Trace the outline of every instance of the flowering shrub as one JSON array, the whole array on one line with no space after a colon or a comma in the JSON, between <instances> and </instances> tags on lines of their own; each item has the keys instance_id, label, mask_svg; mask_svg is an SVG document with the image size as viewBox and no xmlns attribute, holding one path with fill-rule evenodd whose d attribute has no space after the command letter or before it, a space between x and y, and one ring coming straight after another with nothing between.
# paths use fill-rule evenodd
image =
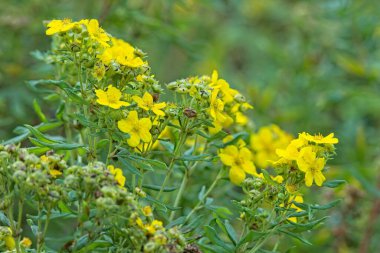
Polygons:
<instances>
[{"instance_id":1,"label":"flowering shrub","mask_svg":"<svg viewBox=\"0 0 380 253\"><path fill-rule=\"evenodd\" d=\"M311 186L336 187L344 181L339 180L325 181L326 162L334 155L338 139L332 134L325 136L302 133L295 138L275 125L263 127L255 132L246 112L253 107L240 92L234 89L214 71L211 75L196 76L175 81L162 86L152 73L145 53L120 39L113 37L100 27L97 20L83 20L76 22L67 19L50 21L47 25L46 35L52 36L52 50L40 57L54 68L55 79L30 81L28 85L57 107L54 115L48 117L35 99L34 108L42 123L36 126L24 125L15 129L19 135L0 145L1 229L1 250L15 252L258 252L271 245L275 252L281 245L282 235L310 244L301 234L326 220L317 212L333 207L338 201L320 205L307 203L302 194ZM48 228L54 224L65 224L64 241L60 242ZM31 238L26 237L26 232L31 229Z\"/></svg>"}]
</instances>

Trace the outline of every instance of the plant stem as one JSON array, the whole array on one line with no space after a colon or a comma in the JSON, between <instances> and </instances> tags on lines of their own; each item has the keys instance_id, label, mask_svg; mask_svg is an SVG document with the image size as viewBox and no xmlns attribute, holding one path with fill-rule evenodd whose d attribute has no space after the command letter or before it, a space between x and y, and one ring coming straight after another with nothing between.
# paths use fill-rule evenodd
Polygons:
<instances>
[{"instance_id":1,"label":"plant stem","mask_svg":"<svg viewBox=\"0 0 380 253\"><path fill-rule=\"evenodd\" d=\"M182 132L175 148L174 153L169 165L168 170L165 177L164 181L157 196L157 200L160 200L160 198L167 183L168 179L169 179L173 169L175 160L176 160L179 153L182 147L186 140L187 136L187 126L185 126L185 130Z\"/></svg>"},{"instance_id":2,"label":"plant stem","mask_svg":"<svg viewBox=\"0 0 380 253\"><path fill-rule=\"evenodd\" d=\"M183 194L185 188L189 177L189 174L188 169L185 169L185 171L181 185L176 197L174 204L174 207L176 207L178 206ZM175 211L173 211L170 216L169 221L171 221L173 220L175 215Z\"/></svg>"},{"instance_id":3,"label":"plant stem","mask_svg":"<svg viewBox=\"0 0 380 253\"><path fill-rule=\"evenodd\" d=\"M207 191L206 192L198 202L196 205L186 217L184 223L182 224L185 224L190 218L200 207L204 202L208 196L213 190L219 181L223 176L224 171L224 167L221 167L214 181Z\"/></svg>"}]
</instances>

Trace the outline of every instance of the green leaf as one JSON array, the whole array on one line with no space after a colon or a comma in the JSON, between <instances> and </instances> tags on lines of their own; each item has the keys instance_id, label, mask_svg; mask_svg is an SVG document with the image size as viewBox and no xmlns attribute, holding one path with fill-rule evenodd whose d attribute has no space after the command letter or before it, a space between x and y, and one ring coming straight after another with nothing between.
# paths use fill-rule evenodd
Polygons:
<instances>
[{"instance_id":1,"label":"green leaf","mask_svg":"<svg viewBox=\"0 0 380 253\"><path fill-rule=\"evenodd\" d=\"M224 249L222 252L234 252L234 248L231 244L227 244L226 242L219 238L218 234L215 229L210 226L206 225L207 226L204 226L205 235L212 243L221 247Z\"/></svg>"},{"instance_id":2,"label":"green leaf","mask_svg":"<svg viewBox=\"0 0 380 253\"><path fill-rule=\"evenodd\" d=\"M40 155L45 153L51 149L47 147L29 147L31 148L27 148L28 152L33 154Z\"/></svg>"},{"instance_id":3,"label":"green leaf","mask_svg":"<svg viewBox=\"0 0 380 253\"><path fill-rule=\"evenodd\" d=\"M194 156L190 155L186 155L179 158L178 159L178 160L191 161L211 161L212 159L209 154L204 154L200 155L196 155Z\"/></svg>"},{"instance_id":4,"label":"green leaf","mask_svg":"<svg viewBox=\"0 0 380 253\"><path fill-rule=\"evenodd\" d=\"M34 142L32 143L36 143L43 147L49 147L50 149L57 150L70 150L79 148L84 146L81 144L72 144L61 142L53 143L49 143L30 137L30 140Z\"/></svg>"},{"instance_id":5,"label":"green leaf","mask_svg":"<svg viewBox=\"0 0 380 253\"><path fill-rule=\"evenodd\" d=\"M226 229L228 235L231 240L234 244L235 245L237 245L238 240L238 236L237 236L236 232L228 220L225 220L224 223L224 225Z\"/></svg>"},{"instance_id":6,"label":"green leaf","mask_svg":"<svg viewBox=\"0 0 380 253\"><path fill-rule=\"evenodd\" d=\"M314 205L310 205L311 210L312 209L321 210L326 210L331 208L339 204L342 201L339 199L328 203L329 204L321 205L316 204Z\"/></svg>"},{"instance_id":7,"label":"green leaf","mask_svg":"<svg viewBox=\"0 0 380 253\"><path fill-rule=\"evenodd\" d=\"M160 185L143 184L142 187L148 189L156 191L160 191L161 187ZM178 190L178 186L174 187L164 187L163 192L171 192L176 190L177 188Z\"/></svg>"},{"instance_id":8,"label":"green leaf","mask_svg":"<svg viewBox=\"0 0 380 253\"><path fill-rule=\"evenodd\" d=\"M34 98L33 105L34 109L37 115L40 119L43 122L47 122L46 116L44 114L41 109L40 105L39 105L37 100L35 99Z\"/></svg>"},{"instance_id":9,"label":"green leaf","mask_svg":"<svg viewBox=\"0 0 380 253\"><path fill-rule=\"evenodd\" d=\"M264 232L254 231L251 230L241 239L237 245L238 247L246 243L253 242L258 240L267 235L268 235L268 232Z\"/></svg>"},{"instance_id":10,"label":"green leaf","mask_svg":"<svg viewBox=\"0 0 380 253\"><path fill-rule=\"evenodd\" d=\"M156 170L162 170L166 171L167 170L167 166L165 163L158 160L150 159L139 156L133 155L129 155L128 157L136 162L143 168L148 168L145 166L149 166L149 169L147 169L152 171Z\"/></svg>"},{"instance_id":11,"label":"green leaf","mask_svg":"<svg viewBox=\"0 0 380 253\"><path fill-rule=\"evenodd\" d=\"M312 221L308 223L295 223L291 221L288 220L289 223L281 227L285 228L292 228L292 231L295 232L302 232L307 231L312 229L317 225L321 223L327 219L329 217L323 217L323 218Z\"/></svg>"},{"instance_id":12,"label":"green leaf","mask_svg":"<svg viewBox=\"0 0 380 253\"><path fill-rule=\"evenodd\" d=\"M288 231L286 230L279 229L278 231L289 236L294 238L302 242L303 243L311 246L312 244L307 240L299 235L296 234Z\"/></svg>"},{"instance_id":13,"label":"green leaf","mask_svg":"<svg viewBox=\"0 0 380 253\"><path fill-rule=\"evenodd\" d=\"M129 162L121 156L117 156L117 157L121 162L124 166L123 168L127 169L130 173L140 176L142 176L141 172L136 168Z\"/></svg>"},{"instance_id":14,"label":"green leaf","mask_svg":"<svg viewBox=\"0 0 380 253\"><path fill-rule=\"evenodd\" d=\"M50 144L54 144L59 142L55 140L49 138L43 134L37 129L32 126L25 124L24 126L29 130L32 135L36 137L39 141Z\"/></svg>"},{"instance_id":15,"label":"green leaf","mask_svg":"<svg viewBox=\"0 0 380 253\"><path fill-rule=\"evenodd\" d=\"M19 143L25 140L29 135L29 133L24 133L22 134L5 141L0 144L4 145L13 144Z\"/></svg>"},{"instance_id":16,"label":"green leaf","mask_svg":"<svg viewBox=\"0 0 380 253\"><path fill-rule=\"evenodd\" d=\"M334 180L330 181L324 182L322 186L324 187L335 188L343 184L344 184L348 183L344 180Z\"/></svg>"}]
</instances>

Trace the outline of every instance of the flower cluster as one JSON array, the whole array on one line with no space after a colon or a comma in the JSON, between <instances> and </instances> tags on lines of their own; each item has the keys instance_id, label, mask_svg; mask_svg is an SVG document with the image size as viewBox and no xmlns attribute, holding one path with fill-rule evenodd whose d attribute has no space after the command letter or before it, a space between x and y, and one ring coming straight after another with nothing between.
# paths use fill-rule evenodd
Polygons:
<instances>
[{"instance_id":1,"label":"flower cluster","mask_svg":"<svg viewBox=\"0 0 380 253\"><path fill-rule=\"evenodd\" d=\"M271 234L284 233L288 235L295 225L311 221L314 207L303 202L303 186L325 186L324 168L334 153L338 139L331 134L326 137L301 133L296 139L275 125L265 126L252 133L252 125L246 112L253 108L242 94L234 88L215 71L211 75L195 76L175 81L162 86L152 74L145 54L130 44L109 34L93 19L74 22L68 19L51 21L47 25L46 34L53 37L52 50L41 57L56 68L56 80L41 80L29 82L36 91L41 90L59 104L53 119L48 118L36 103L35 108L43 122L36 126L22 125L15 131L21 135L6 142L15 143L28 139L33 146L28 149L20 148L21 144L0 146L0 214L6 220L0 230L0 248L20 252L31 246L27 238L21 240L25 202L35 207L36 216L27 215L27 221L36 239L34 245L37 253L45 252L49 221L54 219L60 222L65 218L74 220L66 230L73 236L56 252L89 252L97 248L102 252L198 252L200 248L208 252L257 252ZM231 192L232 201L240 210L240 220L234 219L229 204L221 207L213 198L214 190L222 184L217 193ZM255 244L249 238L259 230L264 237ZM219 238L219 231L227 234ZM231 243L224 242L230 237Z\"/></svg>"}]
</instances>

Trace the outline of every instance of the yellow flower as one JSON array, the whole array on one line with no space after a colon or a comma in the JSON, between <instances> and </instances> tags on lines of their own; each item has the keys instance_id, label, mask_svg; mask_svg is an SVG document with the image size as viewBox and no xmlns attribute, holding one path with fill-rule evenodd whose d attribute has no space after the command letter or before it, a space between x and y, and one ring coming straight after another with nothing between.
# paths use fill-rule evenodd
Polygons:
<instances>
[{"instance_id":1,"label":"yellow flower","mask_svg":"<svg viewBox=\"0 0 380 253\"><path fill-rule=\"evenodd\" d=\"M224 108L224 104L222 100L217 97L218 95L219 90L215 89L214 89L211 94L210 103L210 114L212 118L219 121L219 122L223 122L226 118L224 114L223 113Z\"/></svg>"},{"instance_id":2,"label":"yellow flower","mask_svg":"<svg viewBox=\"0 0 380 253\"><path fill-rule=\"evenodd\" d=\"M153 235L157 230L163 230L163 223L161 221L157 220L154 220L149 224L144 225L144 229L145 229L147 234Z\"/></svg>"},{"instance_id":3,"label":"yellow flower","mask_svg":"<svg viewBox=\"0 0 380 253\"><path fill-rule=\"evenodd\" d=\"M313 136L307 133L303 132L304 133L299 134L299 138L302 138L308 141L313 142L317 144L336 144L339 142L338 138L334 138L334 133L330 133L329 135L325 137L320 134L315 135Z\"/></svg>"},{"instance_id":4,"label":"yellow flower","mask_svg":"<svg viewBox=\"0 0 380 253\"><path fill-rule=\"evenodd\" d=\"M255 162L258 167L263 168L267 168L271 163L271 161L275 161L279 158L276 153L276 149L284 148L288 145L292 138L289 134L282 130L276 125L267 126L261 127L257 133L252 135L250 142L251 147L255 152Z\"/></svg>"},{"instance_id":5,"label":"yellow flower","mask_svg":"<svg viewBox=\"0 0 380 253\"><path fill-rule=\"evenodd\" d=\"M126 179L124 175L123 174L122 170L120 168L116 168L112 165L110 165L107 167L110 172L114 177L119 186L119 187L123 188L125 184Z\"/></svg>"},{"instance_id":6,"label":"yellow flower","mask_svg":"<svg viewBox=\"0 0 380 253\"><path fill-rule=\"evenodd\" d=\"M152 208L149 206L144 206L142 210L144 215L147 216L151 216L152 214Z\"/></svg>"},{"instance_id":7,"label":"yellow flower","mask_svg":"<svg viewBox=\"0 0 380 253\"><path fill-rule=\"evenodd\" d=\"M253 175L257 175L256 169L252 161L252 154L250 150L245 147L239 148L233 145L230 145L225 148L220 150L219 156L223 164L230 167L229 175L231 182L235 184L240 185L245 178L247 173Z\"/></svg>"},{"instance_id":8,"label":"yellow flower","mask_svg":"<svg viewBox=\"0 0 380 253\"><path fill-rule=\"evenodd\" d=\"M210 87L220 90L222 94L222 99L224 103L229 103L233 101L235 95L239 94L239 92L237 90L233 89L231 89L228 83L223 79L218 79L218 72L215 70L214 70L211 77L211 82Z\"/></svg>"},{"instance_id":9,"label":"yellow flower","mask_svg":"<svg viewBox=\"0 0 380 253\"><path fill-rule=\"evenodd\" d=\"M46 35L52 35L60 32L64 32L69 30L73 28L76 24L75 22L73 23L71 19L64 19L62 20L54 20L50 21L48 25L47 24L48 29L46 31Z\"/></svg>"},{"instance_id":10,"label":"yellow flower","mask_svg":"<svg viewBox=\"0 0 380 253\"><path fill-rule=\"evenodd\" d=\"M99 22L95 19L92 19L87 22L88 21L84 20L81 22L87 26L87 30L91 38L96 41L100 44L105 47L109 47L110 45L106 42L110 41L110 38L104 30L99 26Z\"/></svg>"},{"instance_id":11,"label":"yellow flower","mask_svg":"<svg viewBox=\"0 0 380 253\"><path fill-rule=\"evenodd\" d=\"M95 91L97 98L96 102L101 105L104 105L110 107L114 109L118 109L122 106L127 106L130 104L129 103L124 101L120 101L120 99L122 95L120 90L115 87L111 85L109 85L106 91L99 89L95 90Z\"/></svg>"},{"instance_id":12,"label":"yellow flower","mask_svg":"<svg viewBox=\"0 0 380 253\"><path fill-rule=\"evenodd\" d=\"M294 196L294 195L290 197L288 202L291 203L292 203L290 207L290 208L295 209L295 212L299 212L303 210L297 206L293 203L291 202L303 203L304 201L302 196L300 195L298 195ZM297 221L297 217L289 217L288 220L293 222L296 223Z\"/></svg>"},{"instance_id":13,"label":"yellow flower","mask_svg":"<svg viewBox=\"0 0 380 253\"><path fill-rule=\"evenodd\" d=\"M136 220L136 224L141 228L144 228L144 224L141 218L139 216Z\"/></svg>"},{"instance_id":14,"label":"yellow flower","mask_svg":"<svg viewBox=\"0 0 380 253\"><path fill-rule=\"evenodd\" d=\"M154 113L159 116L165 116L165 115L164 111L160 110L167 106L165 102L155 104L153 101L153 97L150 93L146 92L145 92L142 98L138 96L133 96L132 99L136 102L139 107L145 110L150 110Z\"/></svg>"},{"instance_id":15,"label":"yellow flower","mask_svg":"<svg viewBox=\"0 0 380 253\"><path fill-rule=\"evenodd\" d=\"M58 177L58 176L62 175L62 172L61 171L54 168L55 167L55 163L54 161L52 165L51 163L51 159L50 161L49 159L46 155L42 155L40 158L42 163L46 163L49 169L49 174L54 178Z\"/></svg>"},{"instance_id":16,"label":"yellow flower","mask_svg":"<svg viewBox=\"0 0 380 253\"><path fill-rule=\"evenodd\" d=\"M150 131L152 124L151 120L149 118L145 118L139 119L138 116L137 111L131 111L126 119L121 119L123 120L118 121L118 127L122 132L127 133L131 136L130 137L127 141L128 145L132 147L136 147L140 144L140 140L144 142L150 142L152 138Z\"/></svg>"},{"instance_id":17,"label":"yellow flower","mask_svg":"<svg viewBox=\"0 0 380 253\"><path fill-rule=\"evenodd\" d=\"M305 141L301 139L294 139L296 140L292 140L288 146L287 145L286 149L276 149L276 154L281 158L283 158L289 161L296 161L299 155L299 150L304 144L305 146Z\"/></svg>"},{"instance_id":18,"label":"yellow flower","mask_svg":"<svg viewBox=\"0 0 380 253\"><path fill-rule=\"evenodd\" d=\"M123 41L123 40L112 38L112 46L108 48L106 48L102 54L99 57L103 63L107 65L114 61L121 65L126 66L132 68L136 68L141 66L144 64L143 60L135 55L135 49L128 43Z\"/></svg>"},{"instance_id":19,"label":"yellow flower","mask_svg":"<svg viewBox=\"0 0 380 253\"><path fill-rule=\"evenodd\" d=\"M20 241L21 245L22 245L26 248L30 248L31 244L32 246L32 241L29 239L31 238L25 237Z\"/></svg>"},{"instance_id":20,"label":"yellow flower","mask_svg":"<svg viewBox=\"0 0 380 253\"><path fill-rule=\"evenodd\" d=\"M325 159L323 158L318 158L316 157L316 153L314 152L313 151L311 147L304 147L300 152L300 154L297 160L297 164L299 169L303 172L305 172L305 182L306 186L310 187L315 180L316 185L321 186L325 180L325 178L321 171L323 170L325 163Z\"/></svg>"},{"instance_id":21,"label":"yellow flower","mask_svg":"<svg viewBox=\"0 0 380 253\"><path fill-rule=\"evenodd\" d=\"M281 175L273 176L271 174L270 178L271 176L271 179L279 184L281 184L283 181L284 180L282 176ZM264 174L262 173L259 174L255 176L262 179L265 179Z\"/></svg>"},{"instance_id":22,"label":"yellow flower","mask_svg":"<svg viewBox=\"0 0 380 253\"><path fill-rule=\"evenodd\" d=\"M8 250L14 250L15 248L15 241L12 235L12 230L8 227L0 227L6 230L2 231L4 236L5 237L0 237L0 239L4 240L5 245Z\"/></svg>"}]
</instances>

